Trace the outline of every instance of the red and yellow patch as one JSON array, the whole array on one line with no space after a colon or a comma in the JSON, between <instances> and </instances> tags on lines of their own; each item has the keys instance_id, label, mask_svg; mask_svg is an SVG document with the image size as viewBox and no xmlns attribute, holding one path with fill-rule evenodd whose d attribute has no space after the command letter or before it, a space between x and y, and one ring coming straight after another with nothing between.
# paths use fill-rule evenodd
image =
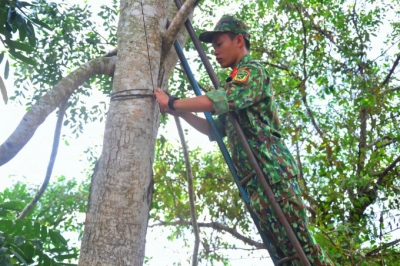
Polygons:
<instances>
[{"instance_id":1,"label":"red and yellow patch","mask_svg":"<svg viewBox=\"0 0 400 266\"><path fill-rule=\"evenodd\" d=\"M233 80L235 82L241 83L245 83L247 82L250 75L250 71L246 69L241 69L236 75Z\"/></svg>"}]
</instances>

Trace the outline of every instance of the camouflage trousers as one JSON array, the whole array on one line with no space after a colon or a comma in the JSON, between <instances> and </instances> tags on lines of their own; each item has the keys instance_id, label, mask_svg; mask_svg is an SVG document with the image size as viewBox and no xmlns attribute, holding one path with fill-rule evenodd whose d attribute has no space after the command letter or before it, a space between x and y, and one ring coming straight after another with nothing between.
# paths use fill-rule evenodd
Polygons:
<instances>
[{"instance_id":1,"label":"camouflage trousers","mask_svg":"<svg viewBox=\"0 0 400 266\"><path fill-rule=\"evenodd\" d=\"M328 256L316 242L307 227L307 219L305 206L302 199L296 177L288 179L284 179L277 183L271 186L276 199L293 230L304 250L312 266L334 266L334 264ZM248 186L247 191L250 198L250 206L255 214L257 215L260 221L260 227L270 242L273 254L277 260L293 255L295 251L283 227L274 213L261 183L262 182L258 182L257 186ZM299 259L281 264L289 266L294 265L302 265Z\"/></svg>"}]
</instances>

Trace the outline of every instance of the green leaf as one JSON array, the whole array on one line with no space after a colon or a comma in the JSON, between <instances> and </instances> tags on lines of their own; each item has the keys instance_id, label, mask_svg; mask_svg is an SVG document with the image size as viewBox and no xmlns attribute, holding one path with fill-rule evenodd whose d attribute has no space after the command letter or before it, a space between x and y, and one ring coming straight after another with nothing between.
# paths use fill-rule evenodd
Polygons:
<instances>
[{"instance_id":1,"label":"green leaf","mask_svg":"<svg viewBox=\"0 0 400 266\"><path fill-rule=\"evenodd\" d=\"M21 6L21 7L34 6L33 4L27 2L21 1L20 0Z\"/></svg>"},{"instance_id":2,"label":"green leaf","mask_svg":"<svg viewBox=\"0 0 400 266\"><path fill-rule=\"evenodd\" d=\"M5 104L7 104L8 100L7 89L6 91L5 83L4 83L2 78L0 75L0 89L2 96L3 99Z\"/></svg>"},{"instance_id":3,"label":"green leaf","mask_svg":"<svg viewBox=\"0 0 400 266\"><path fill-rule=\"evenodd\" d=\"M0 208L4 209L20 211L24 208L25 204L19 201L10 201L6 202L0 203Z\"/></svg>"},{"instance_id":4,"label":"green leaf","mask_svg":"<svg viewBox=\"0 0 400 266\"><path fill-rule=\"evenodd\" d=\"M39 224L41 223L35 222L33 224L33 230L35 235L38 236L40 235L41 231L41 227L43 227L43 225Z\"/></svg>"},{"instance_id":5,"label":"green leaf","mask_svg":"<svg viewBox=\"0 0 400 266\"><path fill-rule=\"evenodd\" d=\"M38 19L31 19L31 21L40 26L47 29L52 31L53 30L50 26Z\"/></svg>"},{"instance_id":6,"label":"green leaf","mask_svg":"<svg viewBox=\"0 0 400 266\"><path fill-rule=\"evenodd\" d=\"M49 230L49 235L54 244L61 244L65 246L67 246L68 243L67 242L61 234L57 231L53 230Z\"/></svg>"},{"instance_id":7,"label":"green leaf","mask_svg":"<svg viewBox=\"0 0 400 266\"><path fill-rule=\"evenodd\" d=\"M33 47L37 46L36 45L36 42L35 31L31 22L29 21L28 21L25 28L27 32L30 45Z\"/></svg>"},{"instance_id":8,"label":"green leaf","mask_svg":"<svg viewBox=\"0 0 400 266\"><path fill-rule=\"evenodd\" d=\"M32 243L37 249L42 250L43 248L43 244L41 240L40 239L36 239L36 238L34 239L30 239L30 240Z\"/></svg>"},{"instance_id":9,"label":"green leaf","mask_svg":"<svg viewBox=\"0 0 400 266\"><path fill-rule=\"evenodd\" d=\"M10 230L13 226L13 222L9 220L0 220L0 229L2 229L2 231L6 231L8 232L12 230Z\"/></svg>"},{"instance_id":10,"label":"green leaf","mask_svg":"<svg viewBox=\"0 0 400 266\"><path fill-rule=\"evenodd\" d=\"M9 73L9 62L7 59L4 73L5 77L5 79L8 79Z\"/></svg>"},{"instance_id":11,"label":"green leaf","mask_svg":"<svg viewBox=\"0 0 400 266\"><path fill-rule=\"evenodd\" d=\"M4 247L1 247L0 250L0 257L3 256L3 255L8 249Z\"/></svg>"},{"instance_id":12,"label":"green leaf","mask_svg":"<svg viewBox=\"0 0 400 266\"><path fill-rule=\"evenodd\" d=\"M4 58L5 53L3 52L1 52L0 55L0 65L1 63Z\"/></svg>"},{"instance_id":13,"label":"green leaf","mask_svg":"<svg viewBox=\"0 0 400 266\"><path fill-rule=\"evenodd\" d=\"M22 236L15 236L14 238L14 242L17 246L21 246L24 242L25 244L25 236L21 235Z\"/></svg>"},{"instance_id":14,"label":"green leaf","mask_svg":"<svg viewBox=\"0 0 400 266\"><path fill-rule=\"evenodd\" d=\"M54 257L57 260L61 261L67 259L76 259L78 256L78 254L64 254L62 255L58 255Z\"/></svg>"},{"instance_id":15,"label":"green leaf","mask_svg":"<svg viewBox=\"0 0 400 266\"><path fill-rule=\"evenodd\" d=\"M47 234L48 231L46 226L42 225L41 228L40 237L43 242L45 242L48 236L48 232Z\"/></svg>"},{"instance_id":16,"label":"green leaf","mask_svg":"<svg viewBox=\"0 0 400 266\"><path fill-rule=\"evenodd\" d=\"M20 42L14 41L7 41L7 44L12 48L13 48L24 51L29 53L33 51L34 49L35 48L31 46Z\"/></svg>"},{"instance_id":17,"label":"green leaf","mask_svg":"<svg viewBox=\"0 0 400 266\"><path fill-rule=\"evenodd\" d=\"M21 255L16 252L12 250L10 250L19 261L26 265L28 265L28 263L23 259Z\"/></svg>"},{"instance_id":18,"label":"green leaf","mask_svg":"<svg viewBox=\"0 0 400 266\"><path fill-rule=\"evenodd\" d=\"M23 61L23 62L34 66L35 65L37 64L35 60L32 59L25 56L18 52L10 52L12 56L16 57L15 58L20 60Z\"/></svg>"},{"instance_id":19,"label":"green leaf","mask_svg":"<svg viewBox=\"0 0 400 266\"><path fill-rule=\"evenodd\" d=\"M18 31L19 33L19 37L21 41L24 41L26 37L26 31L25 27L21 27L21 29L20 27Z\"/></svg>"}]
</instances>

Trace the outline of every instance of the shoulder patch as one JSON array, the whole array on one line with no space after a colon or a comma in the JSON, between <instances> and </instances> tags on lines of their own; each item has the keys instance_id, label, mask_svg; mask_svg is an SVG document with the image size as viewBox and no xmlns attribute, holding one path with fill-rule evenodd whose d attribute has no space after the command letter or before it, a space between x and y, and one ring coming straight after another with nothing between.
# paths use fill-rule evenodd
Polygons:
<instances>
[{"instance_id":1,"label":"shoulder patch","mask_svg":"<svg viewBox=\"0 0 400 266\"><path fill-rule=\"evenodd\" d=\"M250 71L247 69L243 69L239 70L237 74L235 76L233 80L234 81L240 83L245 83L247 82L250 75Z\"/></svg>"}]
</instances>

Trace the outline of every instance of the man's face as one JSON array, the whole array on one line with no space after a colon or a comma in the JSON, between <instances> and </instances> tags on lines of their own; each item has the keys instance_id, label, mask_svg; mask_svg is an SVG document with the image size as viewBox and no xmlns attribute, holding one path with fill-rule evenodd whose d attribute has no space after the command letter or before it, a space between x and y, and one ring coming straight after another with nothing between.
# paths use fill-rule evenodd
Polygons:
<instances>
[{"instance_id":1,"label":"man's face","mask_svg":"<svg viewBox=\"0 0 400 266\"><path fill-rule=\"evenodd\" d=\"M233 67L234 67L237 61L238 54L236 42L235 42L237 37L232 40L230 38L228 34L226 33L215 33L213 36L212 40L212 44L214 49L214 54L218 63L220 64L222 68Z\"/></svg>"}]
</instances>

